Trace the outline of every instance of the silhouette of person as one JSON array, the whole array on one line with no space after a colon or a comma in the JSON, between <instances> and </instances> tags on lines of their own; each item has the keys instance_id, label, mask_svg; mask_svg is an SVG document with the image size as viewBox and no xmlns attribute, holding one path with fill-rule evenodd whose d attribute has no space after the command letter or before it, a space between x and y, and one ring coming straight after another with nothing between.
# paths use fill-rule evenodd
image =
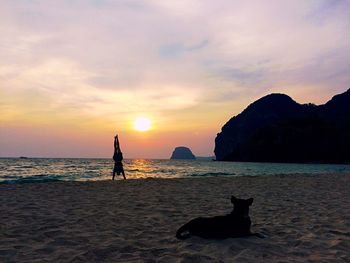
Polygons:
<instances>
[{"instance_id":1,"label":"silhouette of person","mask_svg":"<svg viewBox=\"0 0 350 263\"><path fill-rule=\"evenodd\" d=\"M113 172L113 176L112 180L114 180L115 176L115 172L118 175L122 174L124 178L125 179L126 179L125 174L123 167L122 161L123 159L123 155L121 151L119 141L118 136L117 134L114 138L114 152L113 159L115 162Z\"/></svg>"}]
</instances>

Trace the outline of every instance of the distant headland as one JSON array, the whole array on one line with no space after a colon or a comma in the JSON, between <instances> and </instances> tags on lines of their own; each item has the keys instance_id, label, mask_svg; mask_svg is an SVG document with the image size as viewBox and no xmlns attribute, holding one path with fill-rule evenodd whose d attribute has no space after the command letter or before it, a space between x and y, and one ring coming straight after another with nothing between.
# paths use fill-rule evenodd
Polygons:
<instances>
[{"instance_id":1,"label":"distant headland","mask_svg":"<svg viewBox=\"0 0 350 263\"><path fill-rule=\"evenodd\" d=\"M300 104L285 94L270 94L252 103L241 113L231 118L222 128L221 132L217 134L215 141L215 151L216 159L220 161L246 161L269 162L297 162L304 163L308 162L323 163L350 163L350 157L349 152L350 146L350 90L335 96L324 105Z\"/></svg>"}]
</instances>

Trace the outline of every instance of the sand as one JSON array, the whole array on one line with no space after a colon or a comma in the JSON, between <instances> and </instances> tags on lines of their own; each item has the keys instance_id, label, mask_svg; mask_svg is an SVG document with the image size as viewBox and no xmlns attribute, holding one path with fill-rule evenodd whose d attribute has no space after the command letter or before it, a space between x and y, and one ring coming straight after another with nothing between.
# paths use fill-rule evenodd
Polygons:
<instances>
[{"instance_id":1,"label":"sand","mask_svg":"<svg viewBox=\"0 0 350 263\"><path fill-rule=\"evenodd\" d=\"M12 185L0 185L0 262L350 262L350 174L330 174L328 175L290 175L251 177L225 177L174 179L155 179L106 181L100 182L66 182ZM266 235L265 240L257 237L235 238L220 240L207 240L195 237L185 240L176 240L175 235L177 228L194 217L227 214L233 209L229 199L232 194L241 198L255 197L251 208L252 230Z\"/></svg>"}]
</instances>

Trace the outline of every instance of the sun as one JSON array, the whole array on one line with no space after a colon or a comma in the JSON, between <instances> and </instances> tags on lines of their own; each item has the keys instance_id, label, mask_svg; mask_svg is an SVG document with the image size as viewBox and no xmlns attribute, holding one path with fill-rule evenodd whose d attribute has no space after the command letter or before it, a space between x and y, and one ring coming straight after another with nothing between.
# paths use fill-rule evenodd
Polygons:
<instances>
[{"instance_id":1,"label":"sun","mask_svg":"<svg viewBox=\"0 0 350 263\"><path fill-rule=\"evenodd\" d=\"M148 119L144 117L141 117L137 118L134 122L134 128L135 130L143 132L146 131L150 130L151 126L151 121Z\"/></svg>"}]
</instances>

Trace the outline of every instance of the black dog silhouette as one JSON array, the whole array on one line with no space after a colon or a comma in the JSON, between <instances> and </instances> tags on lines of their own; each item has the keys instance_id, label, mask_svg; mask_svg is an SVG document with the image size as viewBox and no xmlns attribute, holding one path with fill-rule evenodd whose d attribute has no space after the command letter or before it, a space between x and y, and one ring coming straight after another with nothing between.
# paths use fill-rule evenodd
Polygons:
<instances>
[{"instance_id":1,"label":"black dog silhouette","mask_svg":"<svg viewBox=\"0 0 350 263\"><path fill-rule=\"evenodd\" d=\"M263 237L259 234L250 232L251 222L249 215L249 207L253 202L253 198L246 199L239 199L233 196L232 195L231 201L234 206L233 210L230 214L222 216L208 217L199 217L192 220L187 223L178 229L176 236L179 239L184 239L194 235L204 238L213 239L221 239L233 237L241 237L253 235L260 237Z\"/></svg>"}]
</instances>

